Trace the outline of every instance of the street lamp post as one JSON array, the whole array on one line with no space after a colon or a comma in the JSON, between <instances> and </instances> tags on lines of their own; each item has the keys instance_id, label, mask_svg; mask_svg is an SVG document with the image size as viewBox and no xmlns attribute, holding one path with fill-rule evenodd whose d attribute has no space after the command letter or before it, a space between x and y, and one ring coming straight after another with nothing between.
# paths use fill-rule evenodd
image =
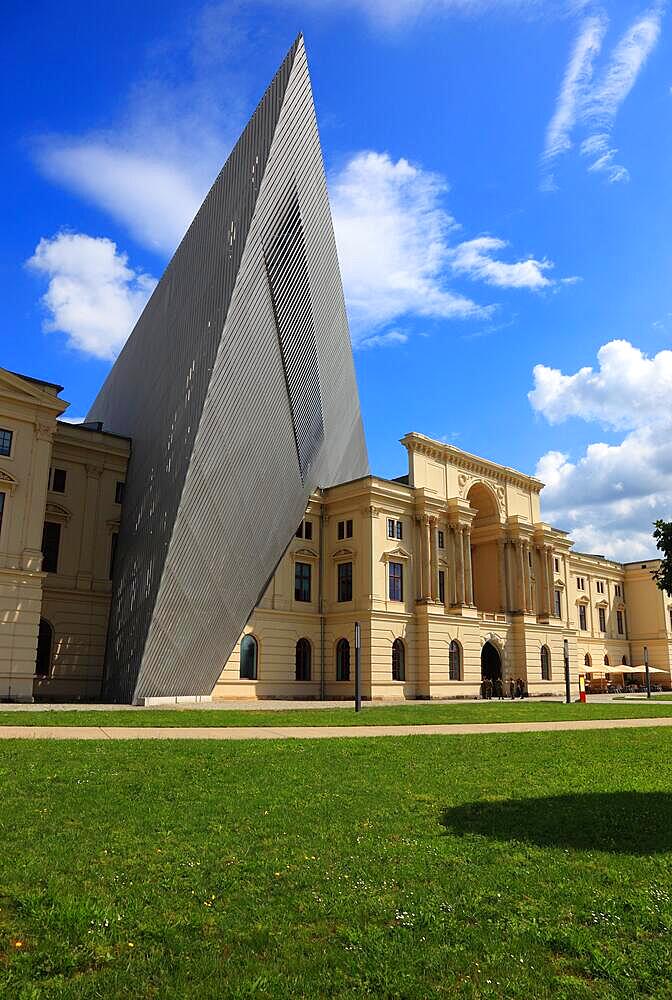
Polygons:
<instances>
[{"instance_id":1,"label":"street lamp post","mask_svg":"<svg viewBox=\"0 0 672 1000\"><path fill-rule=\"evenodd\" d=\"M359 622L355 622L355 711L358 712L361 710L361 627Z\"/></svg>"},{"instance_id":2,"label":"street lamp post","mask_svg":"<svg viewBox=\"0 0 672 1000\"><path fill-rule=\"evenodd\" d=\"M563 643L564 653L565 686L566 703L571 704L570 670L569 649L569 644L568 639L565 638Z\"/></svg>"},{"instance_id":3,"label":"street lamp post","mask_svg":"<svg viewBox=\"0 0 672 1000\"><path fill-rule=\"evenodd\" d=\"M648 647L644 645L644 662L646 674L646 679L647 699L651 699L650 675L649 666Z\"/></svg>"}]
</instances>

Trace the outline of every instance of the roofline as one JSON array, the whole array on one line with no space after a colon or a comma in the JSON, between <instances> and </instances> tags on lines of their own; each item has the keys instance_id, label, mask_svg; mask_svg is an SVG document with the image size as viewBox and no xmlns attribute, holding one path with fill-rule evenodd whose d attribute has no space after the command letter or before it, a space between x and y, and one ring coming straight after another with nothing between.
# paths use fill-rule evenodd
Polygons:
<instances>
[{"instance_id":1,"label":"roofline","mask_svg":"<svg viewBox=\"0 0 672 1000\"><path fill-rule=\"evenodd\" d=\"M48 387L54 389L59 393L64 390L64 386L45 380L7 369L4 369L10 374L34 384Z\"/></svg>"},{"instance_id":2,"label":"roofline","mask_svg":"<svg viewBox=\"0 0 672 1000\"><path fill-rule=\"evenodd\" d=\"M476 464L486 469L492 474L512 481L519 484L523 484L534 492L538 494L545 485L542 481L519 471L511 467L505 466L446 443L437 441L415 431L405 434L400 443L410 450L414 445L419 449L423 448L436 452L442 459L451 459L457 466L461 464L465 467Z\"/></svg>"}]
</instances>

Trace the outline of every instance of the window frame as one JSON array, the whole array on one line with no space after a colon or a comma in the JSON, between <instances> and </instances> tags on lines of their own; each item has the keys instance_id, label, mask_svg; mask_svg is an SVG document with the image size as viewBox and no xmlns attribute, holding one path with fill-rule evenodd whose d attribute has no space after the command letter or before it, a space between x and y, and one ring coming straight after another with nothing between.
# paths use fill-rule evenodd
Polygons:
<instances>
[{"instance_id":1,"label":"window frame","mask_svg":"<svg viewBox=\"0 0 672 1000\"><path fill-rule=\"evenodd\" d=\"M598 607L598 626L600 632L606 633L607 629L606 610L604 607Z\"/></svg>"},{"instance_id":2,"label":"window frame","mask_svg":"<svg viewBox=\"0 0 672 1000\"><path fill-rule=\"evenodd\" d=\"M59 521L53 521L45 520L43 527L42 544L41 548L43 556L42 565L42 571L50 573L57 574L60 554L61 539L62 531L61 533L62 526ZM47 525L54 530L56 538L54 560L47 562L48 553L45 552L47 529Z\"/></svg>"},{"instance_id":3,"label":"window frame","mask_svg":"<svg viewBox=\"0 0 672 1000\"><path fill-rule=\"evenodd\" d=\"M403 563L391 559L388 563L388 592L389 600L398 603L403 603L404 599Z\"/></svg>"},{"instance_id":4,"label":"window frame","mask_svg":"<svg viewBox=\"0 0 672 1000\"><path fill-rule=\"evenodd\" d=\"M2 529L5 510L6 496L6 491L0 491L0 538L2 535Z\"/></svg>"},{"instance_id":5,"label":"window frame","mask_svg":"<svg viewBox=\"0 0 672 1000\"><path fill-rule=\"evenodd\" d=\"M8 428L0 427L0 457L5 458L12 458L14 439L14 431ZM3 450L3 441L6 434L8 437L8 446L7 450Z\"/></svg>"},{"instance_id":6,"label":"window frame","mask_svg":"<svg viewBox=\"0 0 672 1000\"><path fill-rule=\"evenodd\" d=\"M397 637L392 644L392 681L405 682L405 663L406 655L405 644L401 638Z\"/></svg>"},{"instance_id":7,"label":"window frame","mask_svg":"<svg viewBox=\"0 0 672 1000\"><path fill-rule=\"evenodd\" d=\"M437 529L437 546L440 550L445 548L445 535L443 529Z\"/></svg>"},{"instance_id":8,"label":"window frame","mask_svg":"<svg viewBox=\"0 0 672 1000\"><path fill-rule=\"evenodd\" d=\"M462 681L462 647L458 640L454 639L449 643L448 658L448 679L452 681ZM456 672L458 676L454 676Z\"/></svg>"},{"instance_id":9,"label":"window frame","mask_svg":"<svg viewBox=\"0 0 672 1000\"><path fill-rule=\"evenodd\" d=\"M337 563L337 603L350 603L353 599L353 563L350 559ZM349 596L342 596L347 593Z\"/></svg>"},{"instance_id":10,"label":"window frame","mask_svg":"<svg viewBox=\"0 0 672 1000\"><path fill-rule=\"evenodd\" d=\"M587 621L586 604L579 604L577 613L578 617L578 623L580 631L588 631Z\"/></svg>"},{"instance_id":11,"label":"window frame","mask_svg":"<svg viewBox=\"0 0 672 1000\"><path fill-rule=\"evenodd\" d=\"M301 637L297 642L295 648L295 681L300 682L310 682L312 677L312 645L310 641L307 637ZM300 676L303 672L307 676Z\"/></svg>"},{"instance_id":12,"label":"window frame","mask_svg":"<svg viewBox=\"0 0 672 1000\"><path fill-rule=\"evenodd\" d=\"M40 617L38 628L38 642L36 652L36 659L34 673L34 677L44 678L48 678L52 675L54 646L54 629L52 624L46 618ZM49 643L46 670L38 670L38 663L40 655L40 644L41 638L40 633L44 624L49 629Z\"/></svg>"},{"instance_id":13,"label":"window frame","mask_svg":"<svg viewBox=\"0 0 672 1000\"><path fill-rule=\"evenodd\" d=\"M550 650L547 644L542 644L540 651L540 657L541 679L545 681L551 681L551 655Z\"/></svg>"},{"instance_id":14,"label":"window frame","mask_svg":"<svg viewBox=\"0 0 672 1000\"><path fill-rule=\"evenodd\" d=\"M438 590L439 602L445 605L445 570L438 570Z\"/></svg>"},{"instance_id":15,"label":"window frame","mask_svg":"<svg viewBox=\"0 0 672 1000\"><path fill-rule=\"evenodd\" d=\"M304 536L305 540L312 541L313 539L313 524L312 520L305 519L303 523L304 527Z\"/></svg>"},{"instance_id":16,"label":"window frame","mask_svg":"<svg viewBox=\"0 0 672 1000\"><path fill-rule=\"evenodd\" d=\"M554 605L555 617L560 618L562 617L562 591L556 588L554 590Z\"/></svg>"},{"instance_id":17,"label":"window frame","mask_svg":"<svg viewBox=\"0 0 672 1000\"><path fill-rule=\"evenodd\" d=\"M305 603L311 603L312 599L312 563L301 560L295 560L294 598L296 602Z\"/></svg>"},{"instance_id":18,"label":"window frame","mask_svg":"<svg viewBox=\"0 0 672 1000\"><path fill-rule=\"evenodd\" d=\"M57 467L51 467L50 472L50 491L61 494L66 494L67 470ZM57 488L57 473L58 475L58 481L62 488Z\"/></svg>"},{"instance_id":19,"label":"window frame","mask_svg":"<svg viewBox=\"0 0 672 1000\"><path fill-rule=\"evenodd\" d=\"M256 636L252 633L246 633L241 640L239 656L239 679L250 681L258 681L259 648L259 644ZM243 672L244 668L243 662L244 648L250 647L251 644L254 651L254 656L252 670L252 677Z\"/></svg>"},{"instance_id":20,"label":"window frame","mask_svg":"<svg viewBox=\"0 0 672 1000\"><path fill-rule=\"evenodd\" d=\"M335 673L337 682L350 682L350 663L351 659L350 650L350 643L347 638L342 637L336 642L335 661Z\"/></svg>"}]
</instances>

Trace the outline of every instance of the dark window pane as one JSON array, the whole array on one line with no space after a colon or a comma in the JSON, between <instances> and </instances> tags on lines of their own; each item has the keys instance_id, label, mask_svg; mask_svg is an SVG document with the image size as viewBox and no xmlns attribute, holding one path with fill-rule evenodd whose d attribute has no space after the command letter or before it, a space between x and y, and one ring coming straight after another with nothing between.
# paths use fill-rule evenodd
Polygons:
<instances>
[{"instance_id":1,"label":"dark window pane","mask_svg":"<svg viewBox=\"0 0 672 1000\"><path fill-rule=\"evenodd\" d=\"M389 596L391 601L403 601L403 565L399 563L390 562L389 567Z\"/></svg>"},{"instance_id":2,"label":"dark window pane","mask_svg":"<svg viewBox=\"0 0 672 1000\"><path fill-rule=\"evenodd\" d=\"M117 481L115 488L115 503L120 504L123 502L124 494L125 483L122 481Z\"/></svg>"},{"instance_id":3,"label":"dark window pane","mask_svg":"<svg viewBox=\"0 0 672 1000\"><path fill-rule=\"evenodd\" d=\"M460 646L454 639L449 646L449 680L461 680L461 667Z\"/></svg>"},{"instance_id":4,"label":"dark window pane","mask_svg":"<svg viewBox=\"0 0 672 1000\"><path fill-rule=\"evenodd\" d=\"M353 520L346 520L346 537L350 539L353 535Z\"/></svg>"},{"instance_id":5,"label":"dark window pane","mask_svg":"<svg viewBox=\"0 0 672 1000\"><path fill-rule=\"evenodd\" d=\"M257 680L257 670L258 648L256 639L251 635L246 635L241 642L240 651L240 679Z\"/></svg>"},{"instance_id":6,"label":"dark window pane","mask_svg":"<svg viewBox=\"0 0 672 1000\"><path fill-rule=\"evenodd\" d=\"M111 537L109 571L109 579L113 579L114 568L116 556L118 537L118 533L114 532Z\"/></svg>"},{"instance_id":7,"label":"dark window pane","mask_svg":"<svg viewBox=\"0 0 672 1000\"><path fill-rule=\"evenodd\" d=\"M345 639L340 639L337 645L336 654L336 681L349 681L350 677L350 647L349 642Z\"/></svg>"},{"instance_id":8,"label":"dark window pane","mask_svg":"<svg viewBox=\"0 0 672 1000\"><path fill-rule=\"evenodd\" d=\"M2 530L3 513L4 515L5 498L6 494L1 492L0 493L0 534Z\"/></svg>"},{"instance_id":9,"label":"dark window pane","mask_svg":"<svg viewBox=\"0 0 672 1000\"><path fill-rule=\"evenodd\" d=\"M58 561L61 527L60 523L50 522L45 522L43 530L42 547L43 559L42 570L46 572L57 573Z\"/></svg>"},{"instance_id":10,"label":"dark window pane","mask_svg":"<svg viewBox=\"0 0 672 1000\"><path fill-rule=\"evenodd\" d=\"M438 530L438 547L441 549L445 548L444 547L444 533L442 530Z\"/></svg>"},{"instance_id":11,"label":"dark window pane","mask_svg":"<svg viewBox=\"0 0 672 1000\"><path fill-rule=\"evenodd\" d=\"M313 526L312 521L305 521L304 528L304 535L306 540L312 540L313 534Z\"/></svg>"},{"instance_id":12,"label":"dark window pane","mask_svg":"<svg viewBox=\"0 0 672 1000\"><path fill-rule=\"evenodd\" d=\"M557 590L554 591L555 616L559 618L561 617L561 592Z\"/></svg>"},{"instance_id":13,"label":"dark window pane","mask_svg":"<svg viewBox=\"0 0 672 1000\"><path fill-rule=\"evenodd\" d=\"M303 638L297 642L296 647L295 678L298 681L309 681L311 678L311 647L310 643L307 639Z\"/></svg>"},{"instance_id":14,"label":"dark window pane","mask_svg":"<svg viewBox=\"0 0 672 1000\"><path fill-rule=\"evenodd\" d=\"M398 520L396 523L396 538L401 540L403 537L403 527L402 522Z\"/></svg>"},{"instance_id":15,"label":"dark window pane","mask_svg":"<svg viewBox=\"0 0 672 1000\"><path fill-rule=\"evenodd\" d=\"M346 602L352 600L352 562L338 564L338 602Z\"/></svg>"},{"instance_id":16,"label":"dark window pane","mask_svg":"<svg viewBox=\"0 0 672 1000\"><path fill-rule=\"evenodd\" d=\"M311 565L307 563L297 562L295 565L295 600L303 602L310 602L311 598Z\"/></svg>"},{"instance_id":17,"label":"dark window pane","mask_svg":"<svg viewBox=\"0 0 672 1000\"><path fill-rule=\"evenodd\" d=\"M541 675L543 680L550 680L550 655L548 647L544 645L541 649Z\"/></svg>"},{"instance_id":18,"label":"dark window pane","mask_svg":"<svg viewBox=\"0 0 672 1000\"><path fill-rule=\"evenodd\" d=\"M586 617L586 610L585 605L579 605L579 625L581 630L587 630Z\"/></svg>"},{"instance_id":19,"label":"dark window pane","mask_svg":"<svg viewBox=\"0 0 672 1000\"><path fill-rule=\"evenodd\" d=\"M35 672L37 676L49 676L51 666L53 642L53 630L50 624L44 619L40 619L39 626Z\"/></svg>"},{"instance_id":20,"label":"dark window pane","mask_svg":"<svg viewBox=\"0 0 672 1000\"><path fill-rule=\"evenodd\" d=\"M13 435L12 431L4 429L0 429L0 456L9 456L11 452L11 448Z\"/></svg>"},{"instance_id":21,"label":"dark window pane","mask_svg":"<svg viewBox=\"0 0 672 1000\"><path fill-rule=\"evenodd\" d=\"M58 468L54 468L52 478L52 491L63 493L65 492L66 478L66 470Z\"/></svg>"},{"instance_id":22,"label":"dark window pane","mask_svg":"<svg viewBox=\"0 0 672 1000\"><path fill-rule=\"evenodd\" d=\"M402 640L397 639L393 642L392 651L392 679L398 681L405 681L405 650Z\"/></svg>"},{"instance_id":23,"label":"dark window pane","mask_svg":"<svg viewBox=\"0 0 672 1000\"><path fill-rule=\"evenodd\" d=\"M344 539L345 535L345 521L338 521L338 539L340 540Z\"/></svg>"},{"instance_id":24,"label":"dark window pane","mask_svg":"<svg viewBox=\"0 0 672 1000\"><path fill-rule=\"evenodd\" d=\"M303 520L298 527L296 531L296 537L299 538L303 538L303 529L304 527Z\"/></svg>"},{"instance_id":25,"label":"dark window pane","mask_svg":"<svg viewBox=\"0 0 672 1000\"><path fill-rule=\"evenodd\" d=\"M395 538L395 523L394 519L387 519L387 534L388 538Z\"/></svg>"},{"instance_id":26,"label":"dark window pane","mask_svg":"<svg viewBox=\"0 0 672 1000\"><path fill-rule=\"evenodd\" d=\"M439 600L441 603L445 603L445 572L440 570L438 574L439 592Z\"/></svg>"}]
</instances>

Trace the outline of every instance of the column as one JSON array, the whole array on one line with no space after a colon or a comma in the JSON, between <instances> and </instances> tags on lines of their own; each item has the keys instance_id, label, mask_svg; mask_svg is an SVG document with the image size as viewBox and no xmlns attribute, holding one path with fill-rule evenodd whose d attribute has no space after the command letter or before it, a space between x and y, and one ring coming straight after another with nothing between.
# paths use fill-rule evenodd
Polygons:
<instances>
[{"instance_id":1,"label":"column","mask_svg":"<svg viewBox=\"0 0 672 1000\"><path fill-rule=\"evenodd\" d=\"M524 590L524 609L529 612L531 611L533 606L532 589L532 575L530 565L530 560L531 548L528 541L522 542L523 554Z\"/></svg>"},{"instance_id":2,"label":"column","mask_svg":"<svg viewBox=\"0 0 672 1000\"><path fill-rule=\"evenodd\" d=\"M546 561L548 576L548 602L549 616L554 614L554 584L553 561L553 551L551 546L546 546Z\"/></svg>"},{"instance_id":3,"label":"column","mask_svg":"<svg viewBox=\"0 0 672 1000\"><path fill-rule=\"evenodd\" d=\"M526 609L525 578L525 554L523 540L517 540L516 544L518 571L517 591L519 597L518 606L523 613Z\"/></svg>"},{"instance_id":4,"label":"column","mask_svg":"<svg viewBox=\"0 0 672 1000\"><path fill-rule=\"evenodd\" d=\"M431 562L431 577L430 594L431 598L434 602L438 602L438 537L437 533L438 527L438 523L436 518L430 518L429 521Z\"/></svg>"},{"instance_id":5,"label":"column","mask_svg":"<svg viewBox=\"0 0 672 1000\"><path fill-rule=\"evenodd\" d=\"M451 524L447 525L449 547L448 552L449 563L448 578L447 582L448 588L447 595L449 604L453 606L458 603L457 591L456 550L455 527Z\"/></svg>"},{"instance_id":6,"label":"column","mask_svg":"<svg viewBox=\"0 0 672 1000\"><path fill-rule=\"evenodd\" d=\"M510 539L505 539L504 546L506 577L506 607L508 611L512 611L516 608L514 581L514 565L513 561L514 555L513 544Z\"/></svg>"},{"instance_id":7,"label":"column","mask_svg":"<svg viewBox=\"0 0 672 1000\"><path fill-rule=\"evenodd\" d=\"M102 465L92 464L86 464L86 476L87 474L84 514L80 543L80 556L76 582L77 589L91 589L93 578L93 563L95 530L98 511L98 498L99 484L103 469Z\"/></svg>"},{"instance_id":8,"label":"column","mask_svg":"<svg viewBox=\"0 0 672 1000\"><path fill-rule=\"evenodd\" d=\"M548 602L549 589L548 580L548 565L545 548L544 546L539 546L537 550L540 567L541 582L540 591L540 604L539 613L547 617L549 613Z\"/></svg>"},{"instance_id":9,"label":"column","mask_svg":"<svg viewBox=\"0 0 672 1000\"><path fill-rule=\"evenodd\" d=\"M499 601L501 611L506 613L507 607L507 594L506 577L505 554L505 541L501 538L497 540L498 562Z\"/></svg>"},{"instance_id":10,"label":"column","mask_svg":"<svg viewBox=\"0 0 672 1000\"><path fill-rule=\"evenodd\" d=\"M415 559L416 567L416 599L421 602L424 597L424 540L423 526L421 517L416 517L416 541L417 539L416 551L420 555Z\"/></svg>"},{"instance_id":11,"label":"column","mask_svg":"<svg viewBox=\"0 0 672 1000\"><path fill-rule=\"evenodd\" d=\"M465 581L465 602L469 605L474 605L473 586L473 577L470 540L470 528L464 525L462 529L462 534L464 553Z\"/></svg>"},{"instance_id":12,"label":"column","mask_svg":"<svg viewBox=\"0 0 672 1000\"><path fill-rule=\"evenodd\" d=\"M423 573L425 583L424 587L426 600L434 600L435 585L433 579L432 529L432 520L426 515L423 520L423 531L425 551L425 559Z\"/></svg>"},{"instance_id":13,"label":"column","mask_svg":"<svg viewBox=\"0 0 672 1000\"><path fill-rule=\"evenodd\" d=\"M465 603L465 576L464 553L463 540L461 526L458 525L455 530L455 545L457 557L456 564L456 576L457 604L462 605Z\"/></svg>"}]
</instances>

